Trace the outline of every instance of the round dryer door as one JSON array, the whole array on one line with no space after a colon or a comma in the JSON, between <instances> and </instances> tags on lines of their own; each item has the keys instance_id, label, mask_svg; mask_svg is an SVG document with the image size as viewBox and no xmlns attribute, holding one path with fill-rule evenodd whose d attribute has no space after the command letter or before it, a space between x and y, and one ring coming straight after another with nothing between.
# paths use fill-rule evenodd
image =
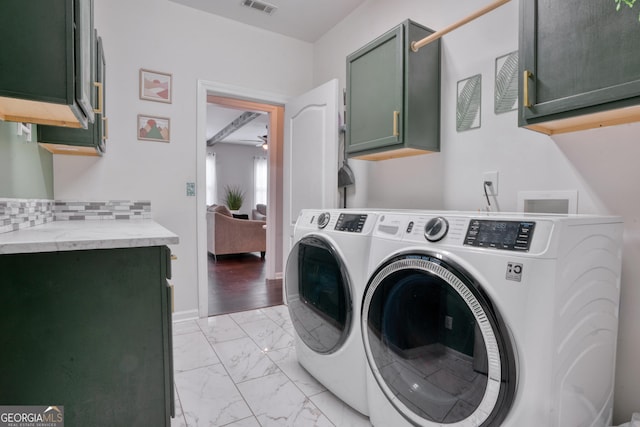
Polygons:
<instances>
[{"instance_id":1,"label":"round dryer door","mask_svg":"<svg viewBox=\"0 0 640 427\"><path fill-rule=\"evenodd\" d=\"M445 425L458 426L480 426L499 425L506 415L511 405L515 390L515 367L514 354L505 325L482 291L473 280L458 267L442 258L412 253L389 260L370 279L365 295L362 316L363 336L370 367L379 386L397 410L416 425L425 426Z\"/></svg>"},{"instance_id":2,"label":"round dryer door","mask_svg":"<svg viewBox=\"0 0 640 427\"><path fill-rule=\"evenodd\" d=\"M339 349L348 336L352 319L352 305L349 279L346 268L341 258L330 242L318 236L307 236L298 241L291 251L287 262L285 282L289 313L296 332L302 341L310 348L319 353L331 353Z\"/></svg>"}]
</instances>

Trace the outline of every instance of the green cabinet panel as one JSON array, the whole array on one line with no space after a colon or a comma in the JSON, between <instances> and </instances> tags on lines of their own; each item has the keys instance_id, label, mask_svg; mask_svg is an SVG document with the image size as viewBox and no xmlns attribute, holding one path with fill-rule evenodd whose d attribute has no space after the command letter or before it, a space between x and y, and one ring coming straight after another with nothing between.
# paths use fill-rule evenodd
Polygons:
<instances>
[{"instance_id":1,"label":"green cabinet panel","mask_svg":"<svg viewBox=\"0 0 640 427\"><path fill-rule=\"evenodd\" d=\"M347 152L350 157L375 160L439 151L440 141L440 40L435 41L415 52L410 49L411 42L419 40L434 32L412 21L407 20L347 57L347 87L346 94L347 124Z\"/></svg>"},{"instance_id":2,"label":"green cabinet panel","mask_svg":"<svg viewBox=\"0 0 640 427\"><path fill-rule=\"evenodd\" d=\"M158 246L140 248L70 251L44 253L0 255L0 268L3 272L3 296L0 300L0 322L3 326L0 342L2 353L0 367L0 405L63 405L67 426L169 426L173 411L173 379L170 300L166 278L168 266L168 247Z\"/></svg>"},{"instance_id":3,"label":"green cabinet panel","mask_svg":"<svg viewBox=\"0 0 640 427\"><path fill-rule=\"evenodd\" d=\"M402 111L403 91L403 65L402 60L403 28L399 27L384 35L373 44L366 47L349 56L348 61L348 73L349 77L347 98L348 112L348 127L349 141L348 152L352 153L401 143L402 129L398 125L395 134L393 128L394 118L393 113Z\"/></svg>"},{"instance_id":4,"label":"green cabinet panel","mask_svg":"<svg viewBox=\"0 0 640 427\"><path fill-rule=\"evenodd\" d=\"M87 123L94 120L90 96L92 90L90 49L93 33L93 0L3 0L0 4L0 38L4 44L0 52L0 118L8 120L86 128Z\"/></svg>"},{"instance_id":5,"label":"green cabinet panel","mask_svg":"<svg viewBox=\"0 0 640 427\"><path fill-rule=\"evenodd\" d=\"M604 1L588 2L577 0L525 0L520 3L520 29L519 52L520 67L519 108L519 125L550 133L594 127L634 120L628 111L614 111L622 108L640 104L640 28L637 13L616 12L615 2ZM635 115L635 120L640 119L640 109Z\"/></svg>"},{"instance_id":6,"label":"green cabinet panel","mask_svg":"<svg viewBox=\"0 0 640 427\"><path fill-rule=\"evenodd\" d=\"M55 154L77 154L102 155L106 150L106 101L105 97L106 91L106 65L102 40L95 30L93 48L90 55L94 58L92 65L92 81L97 82L91 95L92 103L98 107L93 123L88 123L87 129L79 129L56 126L38 126L37 139L44 147ZM86 147L90 150L82 150L77 147Z\"/></svg>"}]
</instances>

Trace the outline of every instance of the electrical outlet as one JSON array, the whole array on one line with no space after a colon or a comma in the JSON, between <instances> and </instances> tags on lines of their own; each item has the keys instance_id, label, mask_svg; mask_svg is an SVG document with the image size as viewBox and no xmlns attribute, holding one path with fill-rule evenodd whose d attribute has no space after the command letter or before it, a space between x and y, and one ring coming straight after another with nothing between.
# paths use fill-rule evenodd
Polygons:
<instances>
[{"instance_id":1,"label":"electrical outlet","mask_svg":"<svg viewBox=\"0 0 640 427\"><path fill-rule=\"evenodd\" d=\"M26 141L31 142L32 140L32 124L30 123L26 123L18 122L16 123L17 127L17 135L21 137L24 133Z\"/></svg>"},{"instance_id":2,"label":"electrical outlet","mask_svg":"<svg viewBox=\"0 0 640 427\"><path fill-rule=\"evenodd\" d=\"M498 196L498 171L488 171L483 173L483 181L482 186L486 182L491 182L491 186L487 186L487 192L489 195ZM482 190L484 196L484 186Z\"/></svg>"},{"instance_id":3,"label":"electrical outlet","mask_svg":"<svg viewBox=\"0 0 640 427\"><path fill-rule=\"evenodd\" d=\"M445 329L452 330L453 326L453 317L451 316L445 316Z\"/></svg>"}]
</instances>

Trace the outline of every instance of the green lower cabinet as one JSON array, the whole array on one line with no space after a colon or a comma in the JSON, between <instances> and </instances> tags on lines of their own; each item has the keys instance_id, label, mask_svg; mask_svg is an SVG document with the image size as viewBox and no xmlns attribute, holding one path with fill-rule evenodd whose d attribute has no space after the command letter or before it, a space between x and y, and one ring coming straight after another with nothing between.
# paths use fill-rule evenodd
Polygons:
<instances>
[{"instance_id":1,"label":"green lower cabinet","mask_svg":"<svg viewBox=\"0 0 640 427\"><path fill-rule=\"evenodd\" d=\"M421 40L434 32L408 19L347 57L346 117L347 129L346 139L348 157L369 160L378 160L440 151L440 39L423 47L417 53L411 50L411 42Z\"/></svg>"},{"instance_id":2,"label":"green lower cabinet","mask_svg":"<svg viewBox=\"0 0 640 427\"><path fill-rule=\"evenodd\" d=\"M4 327L0 339L0 405L64 405L66 426L170 426L170 417L174 414L170 300L167 283L168 247L153 247L0 255L0 269L3 273L3 295L0 301L0 323Z\"/></svg>"}]
</instances>

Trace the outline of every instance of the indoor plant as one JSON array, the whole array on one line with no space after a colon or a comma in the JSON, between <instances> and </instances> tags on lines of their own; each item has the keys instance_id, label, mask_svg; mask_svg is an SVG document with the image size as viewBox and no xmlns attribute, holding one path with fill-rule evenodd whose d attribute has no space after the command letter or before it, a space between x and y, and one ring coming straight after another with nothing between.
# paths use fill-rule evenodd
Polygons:
<instances>
[{"instance_id":1,"label":"indoor plant","mask_svg":"<svg viewBox=\"0 0 640 427\"><path fill-rule=\"evenodd\" d=\"M627 5L631 9L634 5L636 1L637 0L614 0L616 4L616 10L619 11L623 3ZM640 15L639 13L638 19L640 20Z\"/></svg>"},{"instance_id":2,"label":"indoor plant","mask_svg":"<svg viewBox=\"0 0 640 427\"><path fill-rule=\"evenodd\" d=\"M238 211L241 207L243 203L245 194L243 190L238 186L231 186L227 185L225 188L225 202L228 208L232 211Z\"/></svg>"}]
</instances>

